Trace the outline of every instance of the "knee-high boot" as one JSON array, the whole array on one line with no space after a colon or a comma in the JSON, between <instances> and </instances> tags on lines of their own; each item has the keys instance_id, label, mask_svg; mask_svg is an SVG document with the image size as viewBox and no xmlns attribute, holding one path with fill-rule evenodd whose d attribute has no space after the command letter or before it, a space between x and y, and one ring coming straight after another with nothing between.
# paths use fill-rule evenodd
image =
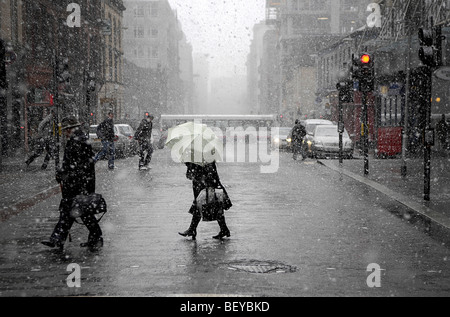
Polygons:
<instances>
[{"instance_id":1,"label":"knee-high boot","mask_svg":"<svg viewBox=\"0 0 450 317\"><path fill-rule=\"evenodd\" d=\"M196 230L198 225L201 220L201 216L195 215L194 213L189 229L186 231L178 234L185 237L188 236L192 236L192 239L195 240L196 238L197 232Z\"/></svg>"},{"instance_id":2,"label":"knee-high boot","mask_svg":"<svg viewBox=\"0 0 450 317\"><path fill-rule=\"evenodd\" d=\"M214 239L221 239L224 237L230 237L230 231L227 226L226 223L224 215L222 215L218 217L217 221L219 225L220 229L220 231L217 236L213 236Z\"/></svg>"}]
</instances>

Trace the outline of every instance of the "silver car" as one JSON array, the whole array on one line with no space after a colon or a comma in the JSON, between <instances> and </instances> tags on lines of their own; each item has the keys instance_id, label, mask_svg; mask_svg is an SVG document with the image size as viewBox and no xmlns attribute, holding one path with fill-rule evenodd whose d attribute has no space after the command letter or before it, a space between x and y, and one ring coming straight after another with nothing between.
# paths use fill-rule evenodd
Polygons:
<instances>
[{"instance_id":1,"label":"silver car","mask_svg":"<svg viewBox=\"0 0 450 317\"><path fill-rule=\"evenodd\" d=\"M116 153L117 157L125 157L132 154L133 144L133 140L134 132L131 126L127 125L116 124L114 127L115 138L114 138ZM96 134L98 125L91 125L89 131L89 141L92 146L95 153L97 153L102 149L101 138L100 140ZM126 133L126 131L130 133Z\"/></svg>"},{"instance_id":2,"label":"silver car","mask_svg":"<svg viewBox=\"0 0 450 317\"><path fill-rule=\"evenodd\" d=\"M339 134L337 125L318 125L315 129L313 134L311 148L313 157L337 157L339 154ZM343 135L343 148L344 156L348 158L353 158L353 144L346 130Z\"/></svg>"},{"instance_id":3,"label":"silver car","mask_svg":"<svg viewBox=\"0 0 450 317\"><path fill-rule=\"evenodd\" d=\"M335 124L332 121L320 119L310 119L300 122L305 126L306 132L307 133L304 139L303 144L303 149L307 156L312 157L313 157L312 148L312 147L314 132L317 126L322 125L331 125Z\"/></svg>"}]
</instances>

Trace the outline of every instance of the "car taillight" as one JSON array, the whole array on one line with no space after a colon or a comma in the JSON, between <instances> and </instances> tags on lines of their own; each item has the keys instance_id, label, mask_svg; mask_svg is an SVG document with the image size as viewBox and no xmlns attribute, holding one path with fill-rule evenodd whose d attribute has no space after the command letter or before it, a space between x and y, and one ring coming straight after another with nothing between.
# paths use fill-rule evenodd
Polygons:
<instances>
[{"instance_id":1,"label":"car taillight","mask_svg":"<svg viewBox=\"0 0 450 317\"><path fill-rule=\"evenodd\" d=\"M117 134L114 139L114 142L117 142L119 140L119 136Z\"/></svg>"},{"instance_id":2,"label":"car taillight","mask_svg":"<svg viewBox=\"0 0 450 317\"><path fill-rule=\"evenodd\" d=\"M132 138L133 140L133 136L129 136L130 141Z\"/></svg>"}]
</instances>

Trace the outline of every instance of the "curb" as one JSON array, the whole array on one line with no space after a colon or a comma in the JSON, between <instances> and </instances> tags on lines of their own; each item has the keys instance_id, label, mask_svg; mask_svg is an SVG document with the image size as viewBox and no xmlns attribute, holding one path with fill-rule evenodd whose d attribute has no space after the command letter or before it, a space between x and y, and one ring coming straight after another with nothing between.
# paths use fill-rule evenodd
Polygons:
<instances>
[{"instance_id":1,"label":"curb","mask_svg":"<svg viewBox=\"0 0 450 317\"><path fill-rule=\"evenodd\" d=\"M19 202L0 211L0 222L3 222L7 220L11 217L18 214L23 211L49 198L60 193L61 191L60 186L58 185L53 187L52 187L41 192L32 197L23 200Z\"/></svg>"},{"instance_id":2,"label":"curb","mask_svg":"<svg viewBox=\"0 0 450 317\"><path fill-rule=\"evenodd\" d=\"M413 201L408 197L392 190L374 181L351 172L339 167L332 163L320 160L317 160L318 163L335 171L343 174L361 183L378 191L406 207L411 214L407 215L404 213L396 214L406 220L412 214L413 218L407 222L412 222L412 220L420 220L424 226L425 231L432 236L445 243L450 245L450 219L432 209L419 203Z\"/></svg>"}]
</instances>

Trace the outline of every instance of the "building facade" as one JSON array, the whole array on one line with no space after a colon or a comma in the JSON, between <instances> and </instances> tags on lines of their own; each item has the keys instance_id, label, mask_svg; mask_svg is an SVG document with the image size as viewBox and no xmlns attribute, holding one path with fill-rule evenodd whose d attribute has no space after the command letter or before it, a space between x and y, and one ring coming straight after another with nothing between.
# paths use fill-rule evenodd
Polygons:
<instances>
[{"instance_id":1,"label":"building facade","mask_svg":"<svg viewBox=\"0 0 450 317\"><path fill-rule=\"evenodd\" d=\"M155 80L148 89L152 93L147 99L140 101L153 113L157 115L164 113L184 113L186 106L185 88L192 85L192 80L187 78L181 79L181 68L183 67L183 76L189 75L186 71L190 66L181 66L181 62L189 64L189 58L185 57L186 49L189 49L175 12L167 0L151 1L142 1L128 0L124 2L127 9L124 16L125 26L124 40L125 54L126 59L141 69L147 69L156 75ZM180 45L184 52L180 53Z\"/></svg>"},{"instance_id":2,"label":"building facade","mask_svg":"<svg viewBox=\"0 0 450 317\"><path fill-rule=\"evenodd\" d=\"M267 0L267 24L276 25L279 35L276 45L278 52L279 76L278 111L287 123L292 123L297 117L314 117L326 103L317 94L317 75L318 52L343 36L350 33L364 25L367 15L364 14L370 1L338 0L291 0L273 1ZM268 65L269 61L263 61L263 64ZM274 46L267 43L266 46ZM267 95L267 91L261 93ZM266 87L270 86L265 82Z\"/></svg>"},{"instance_id":3,"label":"building facade","mask_svg":"<svg viewBox=\"0 0 450 317\"><path fill-rule=\"evenodd\" d=\"M1 107L7 121L2 123L3 154L11 154L20 149L29 150L37 130L37 126L44 116L52 109L56 110L59 120L68 115L75 115L87 126L91 119L89 114L95 107L98 90L97 82L101 82L100 66L101 38L101 2L88 0L73 1L23 0L1 1L0 20L1 37L5 42L8 50L7 75L7 107ZM88 88L91 81L92 88Z\"/></svg>"},{"instance_id":4,"label":"building facade","mask_svg":"<svg viewBox=\"0 0 450 317\"><path fill-rule=\"evenodd\" d=\"M101 0L101 7L102 26L101 35L101 54L100 75L102 80L100 84L97 99L92 113L94 122L99 123L105 119L109 110L114 112L116 121L125 121L130 115L124 110L124 80L123 76L124 70L124 62L123 57L124 53L123 38L124 25L123 22L123 16L126 9L122 0Z\"/></svg>"}]
</instances>

